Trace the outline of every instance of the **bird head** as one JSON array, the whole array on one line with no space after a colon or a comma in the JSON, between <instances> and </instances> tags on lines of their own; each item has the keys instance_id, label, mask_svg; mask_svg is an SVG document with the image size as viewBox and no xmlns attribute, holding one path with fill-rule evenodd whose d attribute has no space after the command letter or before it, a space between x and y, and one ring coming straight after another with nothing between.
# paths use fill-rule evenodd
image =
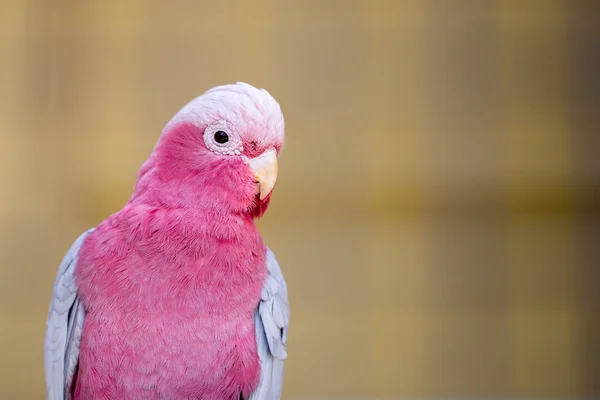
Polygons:
<instances>
[{"instance_id":1,"label":"bird head","mask_svg":"<svg viewBox=\"0 0 600 400\"><path fill-rule=\"evenodd\" d=\"M136 187L137 198L159 202L164 206L194 205L205 208L213 208L225 212L247 212L254 217L260 217L266 211L277 177L277 159L284 143L284 119L279 105L267 91L239 82L234 84L215 87L188 103L167 123L151 156L140 170Z\"/></svg>"}]
</instances>

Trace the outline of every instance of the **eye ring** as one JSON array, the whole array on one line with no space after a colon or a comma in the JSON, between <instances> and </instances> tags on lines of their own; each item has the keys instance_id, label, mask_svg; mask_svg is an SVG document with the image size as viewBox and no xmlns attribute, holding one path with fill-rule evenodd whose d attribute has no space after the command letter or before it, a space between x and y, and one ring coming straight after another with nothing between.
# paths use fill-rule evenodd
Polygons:
<instances>
[{"instance_id":1,"label":"eye ring","mask_svg":"<svg viewBox=\"0 0 600 400\"><path fill-rule=\"evenodd\" d=\"M227 121L220 119L222 120L217 120L207 126L204 131L203 138L207 149L218 155L239 155L244 151L240 136L233 125Z\"/></svg>"}]
</instances>

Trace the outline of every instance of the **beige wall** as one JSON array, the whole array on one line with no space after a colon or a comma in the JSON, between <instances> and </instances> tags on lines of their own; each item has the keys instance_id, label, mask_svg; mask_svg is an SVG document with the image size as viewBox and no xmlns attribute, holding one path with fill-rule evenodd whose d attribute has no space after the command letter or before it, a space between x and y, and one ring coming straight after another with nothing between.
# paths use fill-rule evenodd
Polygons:
<instances>
[{"instance_id":1,"label":"beige wall","mask_svg":"<svg viewBox=\"0 0 600 400\"><path fill-rule=\"evenodd\" d=\"M276 251L289 283L293 312L284 398L346 397L563 396L600 394L600 331L599 272L600 150L598 12L592 1L453 0L223 1L146 1L0 0L0 399L43 398L43 335L48 302L58 263L75 237L121 207L130 195L136 172L149 153L163 125L182 104L214 85L242 80L268 89L281 103L287 122L287 146L282 156L280 178L269 214L259 223L267 243Z\"/></svg>"}]
</instances>

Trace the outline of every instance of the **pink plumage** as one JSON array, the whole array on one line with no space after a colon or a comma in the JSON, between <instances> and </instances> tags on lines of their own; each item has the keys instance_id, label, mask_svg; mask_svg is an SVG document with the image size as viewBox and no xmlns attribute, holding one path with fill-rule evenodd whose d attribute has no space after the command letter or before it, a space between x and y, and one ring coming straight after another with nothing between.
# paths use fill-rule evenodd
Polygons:
<instances>
[{"instance_id":1,"label":"pink plumage","mask_svg":"<svg viewBox=\"0 0 600 400\"><path fill-rule=\"evenodd\" d=\"M152 154L140 170L133 195L123 209L108 218L86 237L80 249L75 279L86 313L81 341L77 374L72 388L75 399L193 399L214 400L248 398L258 385L261 367L257 351L254 317L267 274L266 249L253 220L265 212L270 200L270 192L261 200L257 193L257 177L249 167L249 161L273 149L277 155L283 146L284 130L283 116L278 104L268 93L245 84L216 87L186 105L166 126Z\"/></svg>"}]
</instances>

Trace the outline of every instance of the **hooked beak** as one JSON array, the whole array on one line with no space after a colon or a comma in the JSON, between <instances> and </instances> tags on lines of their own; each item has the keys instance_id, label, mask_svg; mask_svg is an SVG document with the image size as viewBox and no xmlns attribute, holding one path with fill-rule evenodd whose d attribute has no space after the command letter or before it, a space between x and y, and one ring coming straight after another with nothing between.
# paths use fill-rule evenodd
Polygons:
<instances>
[{"instance_id":1,"label":"hooked beak","mask_svg":"<svg viewBox=\"0 0 600 400\"><path fill-rule=\"evenodd\" d=\"M277 177L278 168L276 151L274 149L270 149L258 156L247 161L249 167L254 175L260 200L263 200L274 188Z\"/></svg>"}]
</instances>

